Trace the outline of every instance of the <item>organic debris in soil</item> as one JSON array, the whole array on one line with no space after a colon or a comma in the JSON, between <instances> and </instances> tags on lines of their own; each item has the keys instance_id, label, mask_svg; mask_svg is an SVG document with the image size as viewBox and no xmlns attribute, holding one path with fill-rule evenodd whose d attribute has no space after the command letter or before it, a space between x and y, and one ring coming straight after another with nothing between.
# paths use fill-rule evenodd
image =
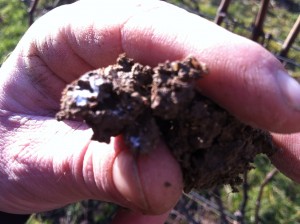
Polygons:
<instances>
[{"instance_id":1,"label":"organic debris in soil","mask_svg":"<svg viewBox=\"0 0 300 224\"><path fill-rule=\"evenodd\" d=\"M154 68L140 64L122 54L117 60L116 64L86 73L65 88L61 101L61 109L57 116L57 120L72 119L83 119L94 131L93 139L102 142L110 143L110 137L122 134L128 147L135 153L150 153L159 138L163 138L180 164L183 174L185 190L187 192L194 188L199 189L209 189L219 185L230 184L233 188L242 183L241 174L252 168L253 159L258 154L263 153L270 155L275 152L270 135L266 132L251 127L242 123L207 97L203 96L196 87L196 83L208 73L204 64L200 63L193 57L189 57L181 61L167 62L160 64Z\"/></svg>"}]
</instances>

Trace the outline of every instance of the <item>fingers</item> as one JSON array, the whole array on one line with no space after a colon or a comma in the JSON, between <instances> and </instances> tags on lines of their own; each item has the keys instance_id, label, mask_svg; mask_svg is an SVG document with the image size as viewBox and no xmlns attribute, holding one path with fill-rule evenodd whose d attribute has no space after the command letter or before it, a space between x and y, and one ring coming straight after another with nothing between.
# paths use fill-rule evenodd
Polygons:
<instances>
[{"instance_id":1,"label":"fingers","mask_svg":"<svg viewBox=\"0 0 300 224\"><path fill-rule=\"evenodd\" d=\"M167 211L175 205L182 191L182 178L180 169L177 162L163 143L158 144L149 154L141 154L137 157L129 150L126 147L120 138L115 138L115 150L113 153L110 147L102 147L100 151L99 142L91 142L88 150L92 152L90 157L93 161L93 171L94 175L90 177L90 181L94 181L98 189L103 189L106 195L110 195L110 198L102 198L102 200L113 201L126 207L145 214L160 214ZM107 158L106 153L112 154L113 160ZM112 186L115 192L111 193ZM111 169L108 175L108 169ZM96 193L93 197L97 197ZM118 198L114 198L116 194Z\"/></svg>"},{"instance_id":2,"label":"fingers","mask_svg":"<svg viewBox=\"0 0 300 224\"><path fill-rule=\"evenodd\" d=\"M136 203L136 207L145 214L161 214L162 210L164 213L175 205L182 191L182 181L181 172L177 162L170 153L166 146L161 142L148 154L141 154L137 157L134 156L130 150L122 150L116 158L113 167L113 177L114 183L118 191L129 201ZM120 141L120 139L117 139L117 147L125 148Z\"/></svg>"},{"instance_id":3,"label":"fingers","mask_svg":"<svg viewBox=\"0 0 300 224\"><path fill-rule=\"evenodd\" d=\"M279 134L273 134L272 133L274 142L280 147L280 150L275 154L271 157L271 159L274 164L279 169L285 174L295 181L299 183L300 183L300 172L299 174L300 166L300 133L296 133L294 134L289 134L285 135Z\"/></svg>"},{"instance_id":4,"label":"fingers","mask_svg":"<svg viewBox=\"0 0 300 224\"><path fill-rule=\"evenodd\" d=\"M51 118L46 118L42 117L17 114L1 110L0 113L0 130L1 140L0 144L1 152L0 168L2 172L0 174L1 185L0 186L0 210L12 213L18 213L22 214L48 210L59 207L74 201L80 200L84 198L84 183L80 177L80 158L84 155L91 134L84 125L77 123L59 123Z\"/></svg>"},{"instance_id":5,"label":"fingers","mask_svg":"<svg viewBox=\"0 0 300 224\"><path fill-rule=\"evenodd\" d=\"M113 202L144 214L161 214L169 210L176 202L181 194L182 188L182 179L180 169L176 161L162 143L155 147L149 155L142 155L137 158L127 149L122 144L121 140L116 140L115 144L105 144L97 142L90 142L91 132L86 126L76 122L58 122L50 118L31 116L18 115L7 112L1 110L0 123L1 140L0 146L2 150L0 164L0 182L0 210L15 213L29 213L54 209L69 203L89 198Z\"/></svg>"},{"instance_id":6,"label":"fingers","mask_svg":"<svg viewBox=\"0 0 300 224\"><path fill-rule=\"evenodd\" d=\"M29 42L31 47L23 47L22 54L29 56L35 55L39 60L27 60L26 68L29 77L38 77L38 85L47 86L55 81L46 73L36 73L34 69L47 66L54 75L65 83L72 81L85 70L113 63L119 53L125 51L129 56L142 63L153 65L166 60L180 59L192 54L207 64L210 72L206 77L199 81L199 85L203 93L219 103L245 122L274 132L287 133L300 131L300 126L294 124L300 122L300 89L299 84L287 75L282 66L271 54L258 45L246 39L233 34L201 18L176 7L159 1L142 2L138 1L108 1L104 4L100 1L80 1L70 6L67 6L54 10L37 22L20 43ZM62 89L61 85L41 89L52 90L47 92L49 98L53 99L52 104L54 111L58 106L59 98L58 94ZM43 27L47 23L51 29Z\"/></svg>"},{"instance_id":7,"label":"fingers","mask_svg":"<svg viewBox=\"0 0 300 224\"><path fill-rule=\"evenodd\" d=\"M121 29L123 48L129 55L144 63L153 65L160 61L168 59L172 60L185 57L190 54L194 55L201 61L206 63L210 73L198 83L202 92L216 101L241 119L253 125L277 132L294 132L300 130L300 126L294 124L300 122L300 89L299 84L287 75L279 61L272 55L257 44L239 36L233 34L199 17L190 14L171 6L166 5L156 9L130 18ZM168 15L163 20L161 15Z\"/></svg>"},{"instance_id":8,"label":"fingers","mask_svg":"<svg viewBox=\"0 0 300 224\"><path fill-rule=\"evenodd\" d=\"M157 7L156 2L142 2L133 0L129 2L117 1L79 1L73 4L56 8L35 22L22 39L19 45L23 45L21 49L16 49L27 57L38 57L40 61L38 63L48 66L52 72L67 83L72 81L85 71L108 65L114 63L119 54L123 52L121 39L120 27L132 16L140 13L153 7Z\"/></svg>"},{"instance_id":9,"label":"fingers","mask_svg":"<svg viewBox=\"0 0 300 224\"><path fill-rule=\"evenodd\" d=\"M31 26L9 58L1 68L1 79L0 86L3 91L0 94L0 107L3 109L18 112L25 112L29 114L46 115L51 111L57 111L59 108L59 102L63 88L69 83L87 71L96 68L114 63L118 55L123 52L121 34L120 30L124 23L132 16L143 12L157 6L157 1L147 1L142 3L139 1L128 1L130 2L118 1L101 1L79 1L73 4L56 8L39 19ZM19 97L21 93L23 97Z\"/></svg>"}]
</instances>

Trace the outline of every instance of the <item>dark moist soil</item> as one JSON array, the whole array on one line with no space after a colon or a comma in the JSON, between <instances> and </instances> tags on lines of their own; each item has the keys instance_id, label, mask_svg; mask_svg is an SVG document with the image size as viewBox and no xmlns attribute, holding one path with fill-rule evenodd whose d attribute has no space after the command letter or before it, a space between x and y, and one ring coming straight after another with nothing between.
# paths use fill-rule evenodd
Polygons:
<instances>
[{"instance_id":1,"label":"dark moist soil","mask_svg":"<svg viewBox=\"0 0 300 224\"><path fill-rule=\"evenodd\" d=\"M185 190L187 192L194 188L199 189L209 189L219 185L228 184L234 187L242 183L241 174L251 169L253 160L256 155L262 153L270 155L276 150L268 133L251 127L241 122L211 100L201 94L195 84L208 73L204 64L200 63L193 57L188 57L182 61L166 62L153 68L139 64L122 54L117 60L116 64L86 73L65 88L61 101L61 109L57 114L57 120L72 119L83 119L93 130L94 134L92 138L101 142L109 143L112 136L123 135L126 143L134 154L145 153L150 153L159 138L163 138L180 164L183 173Z\"/></svg>"}]
</instances>

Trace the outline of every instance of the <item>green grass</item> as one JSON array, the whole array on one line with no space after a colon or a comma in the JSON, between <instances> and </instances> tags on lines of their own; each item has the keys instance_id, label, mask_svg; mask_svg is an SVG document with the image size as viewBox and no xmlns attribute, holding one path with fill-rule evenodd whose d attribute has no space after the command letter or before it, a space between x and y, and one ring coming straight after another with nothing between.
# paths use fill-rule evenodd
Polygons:
<instances>
[{"instance_id":1,"label":"green grass","mask_svg":"<svg viewBox=\"0 0 300 224\"><path fill-rule=\"evenodd\" d=\"M0 0L0 66L6 58L8 54L12 51L28 27L27 22L27 14L25 6L20 0Z\"/></svg>"},{"instance_id":2,"label":"green grass","mask_svg":"<svg viewBox=\"0 0 300 224\"><path fill-rule=\"evenodd\" d=\"M281 173L277 173L264 189L259 216L263 223L291 223L300 223L300 185L295 183ZM271 171L274 167L266 156L262 155L255 158L255 165L256 169L251 170L248 174L248 179L249 189L248 193L249 197L247 202L246 213L246 217L247 223L254 223L254 218L256 203L260 186L264 179L266 174ZM226 209L233 213L239 209L244 196L240 185L238 193L231 193L231 189L227 187L224 188L222 192L222 199Z\"/></svg>"},{"instance_id":3,"label":"green grass","mask_svg":"<svg viewBox=\"0 0 300 224\"><path fill-rule=\"evenodd\" d=\"M33 214L26 224L39 224L41 223L46 224L69 223L67 224L88 223L107 224L111 221L116 212L119 207L113 204L94 200L85 200L85 201L74 203L64 207L64 208L53 210L48 212L40 213Z\"/></svg>"}]
</instances>

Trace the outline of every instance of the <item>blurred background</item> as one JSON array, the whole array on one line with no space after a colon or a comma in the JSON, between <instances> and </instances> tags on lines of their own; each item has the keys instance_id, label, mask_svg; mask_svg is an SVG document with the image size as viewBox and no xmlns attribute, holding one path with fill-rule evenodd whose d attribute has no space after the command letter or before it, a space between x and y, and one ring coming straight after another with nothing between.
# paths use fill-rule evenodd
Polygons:
<instances>
[{"instance_id":1,"label":"blurred background","mask_svg":"<svg viewBox=\"0 0 300 224\"><path fill-rule=\"evenodd\" d=\"M166 224L190 224L203 223L207 224L224 223L242 224L247 223L282 223L291 224L300 223L300 185L293 182L280 173L270 162L266 156L262 155L256 158L254 162L255 169L243 174L244 183L238 187L238 192L233 191L228 185L205 191L193 191L188 194L184 194L170 214ZM208 19L229 30L259 43L276 56L284 65L291 75L300 80L300 0L193 0L167 0L169 2ZM2 64L31 24L41 16L54 8L64 4L69 4L75 2L74 0L0 0L0 65ZM46 223L51 224L78 223L82 224L93 223L109 223L119 207L113 204L91 200L71 204L63 208L43 213L32 214L27 220L28 224Z\"/></svg>"}]
</instances>

